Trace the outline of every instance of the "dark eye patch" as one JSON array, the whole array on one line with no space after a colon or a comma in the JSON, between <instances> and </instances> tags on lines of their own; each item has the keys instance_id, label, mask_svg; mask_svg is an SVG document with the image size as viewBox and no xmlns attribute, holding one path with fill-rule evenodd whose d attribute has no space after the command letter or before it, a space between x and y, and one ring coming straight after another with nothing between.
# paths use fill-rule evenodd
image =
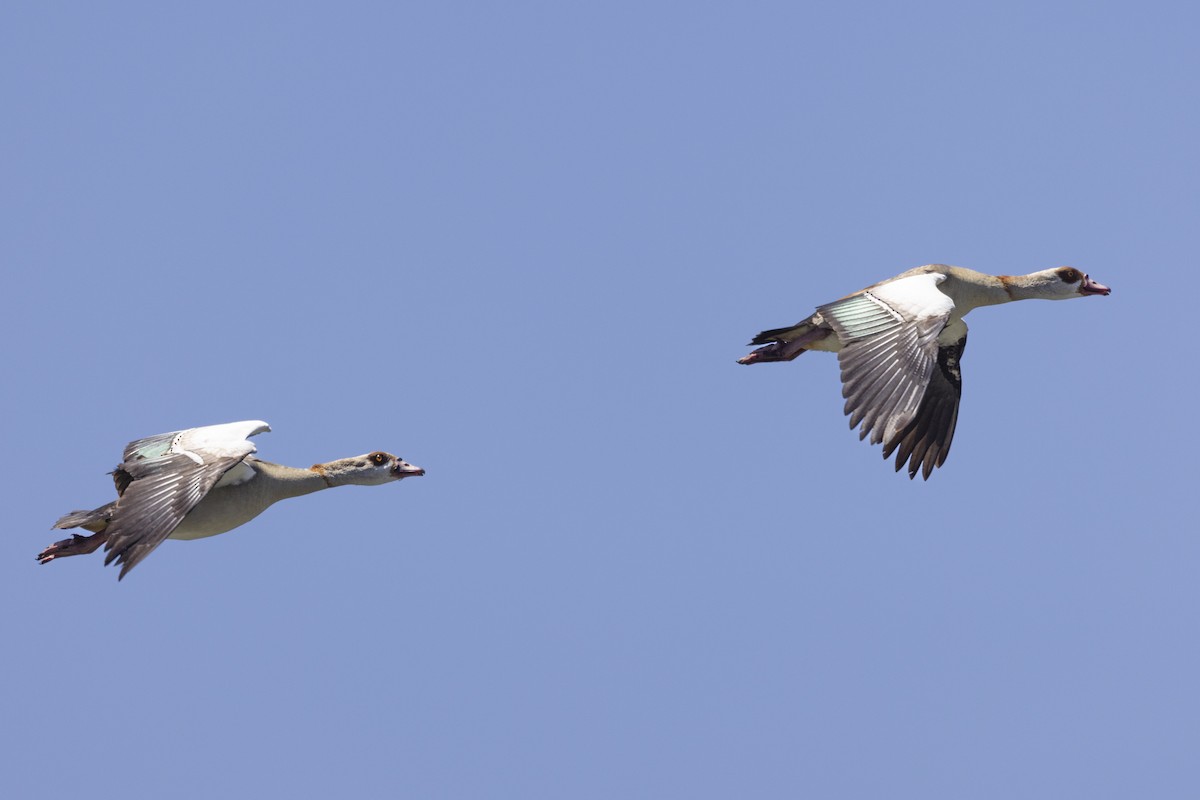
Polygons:
<instances>
[{"instance_id":1,"label":"dark eye patch","mask_svg":"<svg viewBox=\"0 0 1200 800\"><path fill-rule=\"evenodd\" d=\"M1082 275L1077 269L1065 267L1058 270L1057 273L1061 280L1069 284L1078 282L1082 279Z\"/></svg>"},{"instance_id":2,"label":"dark eye patch","mask_svg":"<svg viewBox=\"0 0 1200 800\"><path fill-rule=\"evenodd\" d=\"M369 458L375 465L383 465L388 459L387 455L382 452L375 452L370 455Z\"/></svg>"}]
</instances>

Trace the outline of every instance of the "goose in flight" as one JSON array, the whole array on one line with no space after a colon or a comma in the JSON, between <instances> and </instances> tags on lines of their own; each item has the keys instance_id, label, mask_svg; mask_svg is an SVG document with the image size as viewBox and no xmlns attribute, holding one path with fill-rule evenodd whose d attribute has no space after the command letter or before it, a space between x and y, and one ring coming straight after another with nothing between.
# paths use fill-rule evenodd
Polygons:
<instances>
[{"instance_id":1,"label":"goose in flight","mask_svg":"<svg viewBox=\"0 0 1200 800\"><path fill-rule=\"evenodd\" d=\"M278 501L341 485L378 485L425 474L424 470L383 451L317 464L307 469L283 466L255 458L256 448L247 438L271 429L264 421L241 421L161 434L133 441L126 446L122 462L112 473L119 499L91 511L73 511L56 521L54 529L82 528L93 533L89 537L75 534L44 549L37 557L42 565L61 557L91 553L104 544L107 551L105 565L114 561L121 566L119 580L167 538L195 539L227 532L246 523Z\"/></svg>"},{"instance_id":2,"label":"goose in flight","mask_svg":"<svg viewBox=\"0 0 1200 800\"><path fill-rule=\"evenodd\" d=\"M742 364L790 361L808 349L838 353L845 406L851 429L860 426L860 440L870 435L872 444L883 444L883 458L897 452L895 467L898 472L907 461L910 480L920 471L925 479L946 461L955 429L961 393L960 361L967 339L966 313L977 307L1028 299L1061 299L1110 294L1110 289L1072 266L1049 269L1021 276L994 276L955 266L926 264L818 308L815 314L795 325L761 332L750 343L762 346L737 361Z\"/></svg>"}]
</instances>

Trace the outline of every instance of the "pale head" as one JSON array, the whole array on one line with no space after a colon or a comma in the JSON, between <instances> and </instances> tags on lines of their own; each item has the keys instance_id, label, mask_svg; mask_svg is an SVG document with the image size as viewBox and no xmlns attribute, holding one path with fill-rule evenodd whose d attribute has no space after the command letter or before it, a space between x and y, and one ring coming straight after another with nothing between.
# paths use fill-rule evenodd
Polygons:
<instances>
[{"instance_id":1,"label":"pale head","mask_svg":"<svg viewBox=\"0 0 1200 800\"><path fill-rule=\"evenodd\" d=\"M1013 294L1019 298L1064 299L1092 295L1109 295L1111 291L1108 287L1092 280L1089 275L1073 267L1064 266L1032 273L1028 275L1008 278L1009 285L1019 291Z\"/></svg>"},{"instance_id":2,"label":"pale head","mask_svg":"<svg viewBox=\"0 0 1200 800\"><path fill-rule=\"evenodd\" d=\"M426 474L425 470L387 452L377 451L371 453L314 465L311 469L321 474L329 485L378 485Z\"/></svg>"}]
</instances>

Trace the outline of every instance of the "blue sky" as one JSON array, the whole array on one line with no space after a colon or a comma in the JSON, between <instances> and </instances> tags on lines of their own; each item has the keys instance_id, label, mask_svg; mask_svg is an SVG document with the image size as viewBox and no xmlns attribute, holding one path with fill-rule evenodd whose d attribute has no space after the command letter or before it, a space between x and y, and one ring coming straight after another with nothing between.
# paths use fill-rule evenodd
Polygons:
<instances>
[{"instance_id":1,"label":"blue sky","mask_svg":"<svg viewBox=\"0 0 1200 800\"><path fill-rule=\"evenodd\" d=\"M0 790L6 797L648 797L1195 797L1200 543L1195 525L1193 293L1199 127L1195 9L1187 4L608 3L8 4L0 14L3 171L5 494L14 517L0 546L5 646ZM787 365L736 366L750 336L868 284L929 261L1006 274L1073 264L1114 289L1112 297L981 309L971 316L962 410L951 458L927 483L908 481L846 428L834 357L813 353ZM428 476L396 486L340 489L282 504L227 537L165 544L119 584L99 555L36 565L58 515L110 500L109 471L129 439L184 427L260 417L275 430L256 439L262 458L298 466L384 448L428 469Z\"/></svg>"}]
</instances>

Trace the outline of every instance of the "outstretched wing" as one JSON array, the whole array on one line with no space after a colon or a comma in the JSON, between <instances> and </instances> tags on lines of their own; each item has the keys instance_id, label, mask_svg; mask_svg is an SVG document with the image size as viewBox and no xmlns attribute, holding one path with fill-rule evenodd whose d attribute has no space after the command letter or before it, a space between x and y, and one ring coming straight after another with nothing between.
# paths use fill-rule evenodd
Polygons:
<instances>
[{"instance_id":1,"label":"outstretched wing","mask_svg":"<svg viewBox=\"0 0 1200 800\"><path fill-rule=\"evenodd\" d=\"M183 519L228 472L257 450L246 438L269 429L265 422L250 421L198 428L136 440L126 447L125 460L116 472L128 476L125 488L117 502L108 529L106 565L115 561L122 567L119 578L123 576L172 533Z\"/></svg>"},{"instance_id":2,"label":"outstretched wing","mask_svg":"<svg viewBox=\"0 0 1200 800\"><path fill-rule=\"evenodd\" d=\"M927 479L935 460L939 466L947 454L957 415L960 382L953 384L938 363L952 360L955 373L966 334L943 355L937 340L947 326L954 307L952 300L937 288L944 276L932 272L899 279L818 308L818 312L831 324L842 343L839 353L845 410L852 428L859 427L861 439L870 435L872 444L884 443L885 458L899 447L903 457L897 460L897 471L910 456L916 456L909 469L911 478L928 457L934 459L924 468ZM929 392L937 373L936 393Z\"/></svg>"}]
</instances>

